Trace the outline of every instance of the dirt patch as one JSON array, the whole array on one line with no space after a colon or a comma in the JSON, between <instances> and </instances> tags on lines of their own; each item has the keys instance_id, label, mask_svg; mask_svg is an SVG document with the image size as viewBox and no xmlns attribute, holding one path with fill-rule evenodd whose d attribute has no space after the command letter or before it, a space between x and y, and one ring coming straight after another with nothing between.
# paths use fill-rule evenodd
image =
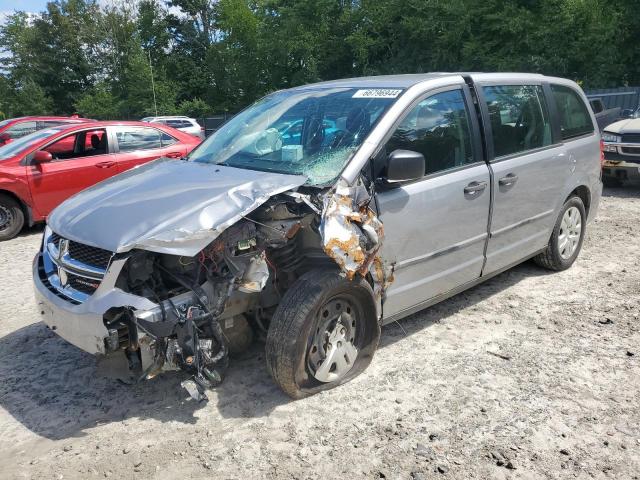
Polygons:
<instances>
[{"instance_id":1,"label":"dirt patch","mask_svg":"<svg viewBox=\"0 0 640 480\"><path fill-rule=\"evenodd\" d=\"M290 478L640 478L640 188L607 189L598 218L589 227L582 255L572 269L552 275L528 262L477 287L401 322L384 328L381 347L368 371L349 384L295 403L282 394L267 375L261 348L232 363L226 383L210 394L210 403L196 404L179 388L180 374L168 374L132 388L97 376L93 358L59 339L39 322L31 292L31 260L40 243L41 228L0 245L0 460L2 478Z\"/></svg>"}]
</instances>

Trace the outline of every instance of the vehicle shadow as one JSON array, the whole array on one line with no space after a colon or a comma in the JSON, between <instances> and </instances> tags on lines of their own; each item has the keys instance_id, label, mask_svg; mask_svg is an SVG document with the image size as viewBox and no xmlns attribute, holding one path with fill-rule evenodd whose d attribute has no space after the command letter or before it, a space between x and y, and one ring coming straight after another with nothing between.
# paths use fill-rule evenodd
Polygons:
<instances>
[{"instance_id":1,"label":"vehicle shadow","mask_svg":"<svg viewBox=\"0 0 640 480\"><path fill-rule=\"evenodd\" d=\"M604 187L602 194L604 197L625 198L640 198L640 181L635 183L628 183L620 187Z\"/></svg>"},{"instance_id":2,"label":"vehicle shadow","mask_svg":"<svg viewBox=\"0 0 640 480\"><path fill-rule=\"evenodd\" d=\"M31 226L25 226L21 231L16 237L17 238L24 237L36 234L41 233L44 231L45 223L37 223Z\"/></svg>"},{"instance_id":3,"label":"vehicle shadow","mask_svg":"<svg viewBox=\"0 0 640 480\"><path fill-rule=\"evenodd\" d=\"M198 419L197 411L206 408L206 416L217 415L223 418L249 418L266 416L278 406L292 401L273 382L266 371L263 346L258 344L239 358L232 359L225 383L209 393L209 402L196 402L190 399L179 383L187 377L182 372L168 372L152 380L133 385L125 385L116 380L98 375L94 357L67 343L52 332L42 323L34 323L0 338L0 405L25 427L39 435L54 440L86 435L83 431L97 425L122 421L132 418L151 418L164 422L177 422L195 425ZM529 277L549 274L527 262L459 295L401 321L402 328L394 323L384 328L380 348L385 348L408 335L412 335Z\"/></svg>"}]
</instances>

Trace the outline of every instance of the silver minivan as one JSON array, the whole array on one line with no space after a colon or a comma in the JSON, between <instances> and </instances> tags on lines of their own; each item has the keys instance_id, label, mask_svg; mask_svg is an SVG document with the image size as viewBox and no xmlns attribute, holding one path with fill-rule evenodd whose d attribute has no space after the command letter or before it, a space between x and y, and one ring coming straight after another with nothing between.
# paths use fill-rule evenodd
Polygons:
<instances>
[{"instance_id":1,"label":"silver minivan","mask_svg":"<svg viewBox=\"0 0 640 480\"><path fill-rule=\"evenodd\" d=\"M268 371L285 392L296 399L342 384L362 372L372 360L380 337L380 326L430 306L531 258L544 268L561 271L571 266L579 254L588 221L595 216L602 190L600 136L585 95L573 81L532 74L433 73L335 80L272 93L241 112L182 160L160 159L101 183L67 200L51 214L33 270L39 314L51 329L71 343L113 365L121 363L126 374L140 381L170 369L186 371L183 385L197 400L221 381L230 357L248 348L256 338L265 344Z\"/></svg>"}]
</instances>

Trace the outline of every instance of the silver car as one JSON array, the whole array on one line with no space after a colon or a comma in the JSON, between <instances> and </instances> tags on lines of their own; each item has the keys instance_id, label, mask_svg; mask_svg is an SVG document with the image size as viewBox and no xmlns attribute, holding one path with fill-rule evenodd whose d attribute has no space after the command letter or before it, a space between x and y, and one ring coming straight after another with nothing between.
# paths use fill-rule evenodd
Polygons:
<instances>
[{"instance_id":1,"label":"silver car","mask_svg":"<svg viewBox=\"0 0 640 480\"><path fill-rule=\"evenodd\" d=\"M204 127L201 127L197 120L186 116L159 116L157 117L145 117L140 121L154 123L160 123L202 139L205 137Z\"/></svg>"},{"instance_id":2,"label":"silver car","mask_svg":"<svg viewBox=\"0 0 640 480\"><path fill-rule=\"evenodd\" d=\"M198 400L222 380L230 354L247 349L255 336L265 340L267 370L288 395L297 399L344 383L361 373L371 362L379 340L381 326L439 302L531 258L544 268L558 271L570 268L580 252L588 221L595 217L601 193L600 136L586 96L573 81L530 74L471 74L439 73L347 79L309 85L270 94L233 118L183 160L161 159L99 184L69 199L50 216L41 249L32 264L38 308L45 323L69 342L105 361L119 359L136 379L150 378L168 369L187 372L182 385Z\"/></svg>"}]
</instances>

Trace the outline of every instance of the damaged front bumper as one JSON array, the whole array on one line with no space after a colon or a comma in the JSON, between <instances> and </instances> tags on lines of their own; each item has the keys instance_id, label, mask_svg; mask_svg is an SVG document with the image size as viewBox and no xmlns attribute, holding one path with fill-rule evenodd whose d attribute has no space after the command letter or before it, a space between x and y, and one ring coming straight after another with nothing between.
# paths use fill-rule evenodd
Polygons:
<instances>
[{"instance_id":1,"label":"damaged front bumper","mask_svg":"<svg viewBox=\"0 0 640 480\"><path fill-rule=\"evenodd\" d=\"M124 307L133 308L137 310L148 310L153 309L158 306L148 299L127 293L115 287L115 281L127 259L117 260L112 262L102 282L93 295L81 302L70 297L65 297L51 285L54 275L48 275L45 269L45 263L49 262L47 253L39 252L33 260L33 273L36 303L38 310L43 321L60 336L73 345L89 353L96 355L104 355L108 353L109 347L110 334L104 323L104 314L113 308Z\"/></svg>"}]
</instances>

